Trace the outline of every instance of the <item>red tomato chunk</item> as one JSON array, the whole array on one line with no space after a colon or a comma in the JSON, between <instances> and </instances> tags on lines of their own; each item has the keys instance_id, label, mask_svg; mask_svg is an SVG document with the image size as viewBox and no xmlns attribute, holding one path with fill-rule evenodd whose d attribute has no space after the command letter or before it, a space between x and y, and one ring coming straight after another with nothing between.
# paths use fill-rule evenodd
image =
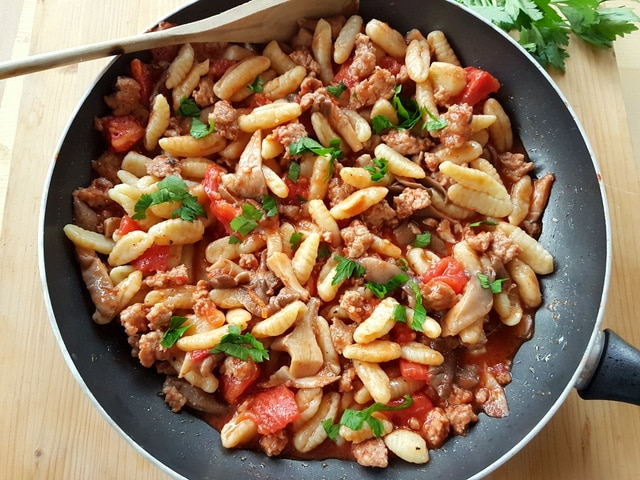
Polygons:
<instances>
[{"instance_id":1,"label":"red tomato chunk","mask_svg":"<svg viewBox=\"0 0 640 480\"><path fill-rule=\"evenodd\" d=\"M300 412L293 392L283 385L279 385L258 393L249 406L249 415L256 424L259 433L265 435L281 430L300 417Z\"/></svg>"},{"instance_id":2,"label":"red tomato chunk","mask_svg":"<svg viewBox=\"0 0 640 480\"><path fill-rule=\"evenodd\" d=\"M457 294L461 293L468 281L468 278L461 264L453 257L449 256L444 258L434 267L429 269L420 276L421 282L425 284L433 280L439 280L449 285Z\"/></svg>"}]
</instances>

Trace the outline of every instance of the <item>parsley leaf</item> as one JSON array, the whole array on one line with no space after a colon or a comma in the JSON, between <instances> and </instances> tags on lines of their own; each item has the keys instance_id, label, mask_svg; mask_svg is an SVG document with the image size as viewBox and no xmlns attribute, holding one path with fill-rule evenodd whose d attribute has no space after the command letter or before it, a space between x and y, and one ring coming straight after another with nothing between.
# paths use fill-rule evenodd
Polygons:
<instances>
[{"instance_id":1,"label":"parsley leaf","mask_svg":"<svg viewBox=\"0 0 640 480\"><path fill-rule=\"evenodd\" d=\"M274 197L270 195L266 194L262 198L262 207L265 212L266 217L270 217L274 216L278 213L277 209L277 205Z\"/></svg>"},{"instance_id":2,"label":"parsley leaf","mask_svg":"<svg viewBox=\"0 0 640 480\"><path fill-rule=\"evenodd\" d=\"M263 79L259 74L249 86L248 84L247 88L254 93L262 93L263 91L264 80Z\"/></svg>"},{"instance_id":3,"label":"parsley leaf","mask_svg":"<svg viewBox=\"0 0 640 480\"><path fill-rule=\"evenodd\" d=\"M343 158L343 151L339 148L340 144L340 139L331 139L329 147L325 147L315 140L309 137L302 137L300 140L289 145L289 153L293 156L298 156L304 154L302 153L310 152L318 156L329 155L332 160Z\"/></svg>"},{"instance_id":4,"label":"parsley leaf","mask_svg":"<svg viewBox=\"0 0 640 480\"><path fill-rule=\"evenodd\" d=\"M146 218L146 211L149 207L163 203L180 202L182 206L172 212L172 218L180 218L187 221L193 221L199 216L206 217L206 213L203 206L199 203L197 197L191 195L185 182L177 176L169 176L157 183L158 190L149 194L143 194L134 206L135 214L131 217L135 220L141 220Z\"/></svg>"},{"instance_id":5,"label":"parsley leaf","mask_svg":"<svg viewBox=\"0 0 640 480\"><path fill-rule=\"evenodd\" d=\"M417 235L415 240L414 241L413 246L417 248L424 248L428 246L430 244L431 240L431 233L429 232L425 232Z\"/></svg>"},{"instance_id":6,"label":"parsley leaf","mask_svg":"<svg viewBox=\"0 0 640 480\"><path fill-rule=\"evenodd\" d=\"M330 420L321 422L328 436L333 440L337 439L339 432L339 426L343 425L355 431L362 429L366 422L372 430L376 439L384 434L384 424L381 420L373 416L373 413L380 411L394 411L406 409L413 404L413 398L409 395L404 395L402 404L391 406L377 402L362 410L345 409L336 429Z\"/></svg>"},{"instance_id":7,"label":"parsley leaf","mask_svg":"<svg viewBox=\"0 0 640 480\"><path fill-rule=\"evenodd\" d=\"M392 103L398 115L400 122L397 128L410 130L412 128L421 120L424 109L419 108L417 103L413 100L400 97L400 94L402 89L401 85L395 86L395 92L392 99Z\"/></svg>"},{"instance_id":8,"label":"parsley leaf","mask_svg":"<svg viewBox=\"0 0 640 480\"><path fill-rule=\"evenodd\" d=\"M416 303L414 309L413 317L410 325L410 328L416 331L422 332L424 329L423 325L426 320L427 314L426 310L422 303L422 296L418 286L415 282L411 281L408 284L412 290L416 297Z\"/></svg>"},{"instance_id":9,"label":"parsley leaf","mask_svg":"<svg viewBox=\"0 0 640 480\"><path fill-rule=\"evenodd\" d=\"M502 292L502 284L510 279L504 278L493 280L495 281L490 281L488 276L482 273L477 273L477 276L480 283L481 287L486 289L490 289L493 294L496 294Z\"/></svg>"},{"instance_id":10,"label":"parsley leaf","mask_svg":"<svg viewBox=\"0 0 640 480\"><path fill-rule=\"evenodd\" d=\"M385 283L382 284L373 282L365 282L364 286L373 292L375 296L381 299L386 297L386 296L394 291L409 279L407 274L402 273L394 276Z\"/></svg>"},{"instance_id":11,"label":"parsley leaf","mask_svg":"<svg viewBox=\"0 0 640 480\"><path fill-rule=\"evenodd\" d=\"M427 115L431 119L426 122L425 127L428 131L435 131L440 130L448 126L448 122L444 118L440 118L435 115L426 109Z\"/></svg>"},{"instance_id":12,"label":"parsley leaf","mask_svg":"<svg viewBox=\"0 0 640 480\"><path fill-rule=\"evenodd\" d=\"M184 324L187 322L187 318L180 316L172 316L170 319L170 324L168 330L164 332L163 336L160 343L163 347L167 348L171 348L184 334L191 326L191 324Z\"/></svg>"},{"instance_id":13,"label":"parsley leaf","mask_svg":"<svg viewBox=\"0 0 640 480\"><path fill-rule=\"evenodd\" d=\"M393 320L399 323L406 323L407 319L406 307L402 305L398 304L394 308L392 316Z\"/></svg>"},{"instance_id":14,"label":"parsley leaf","mask_svg":"<svg viewBox=\"0 0 640 480\"><path fill-rule=\"evenodd\" d=\"M291 234L289 241L291 245L292 250L295 251L299 246L302 240L303 240L304 234L300 232L295 232Z\"/></svg>"},{"instance_id":15,"label":"parsley leaf","mask_svg":"<svg viewBox=\"0 0 640 480\"><path fill-rule=\"evenodd\" d=\"M336 269L336 274L332 280L331 285L336 285L341 283L349 278L355 277L357 278L363 276L365 272L365 268L358 263L350 259L339 256L334 256L334 259L339 260Z\"/></svg>"},{"instance_id":16,"label":"parsley leaf","mask_svg":"<svg viewBox=\"0 0 640 480\"><path fill-rule=\"evenodd\" d=\"M190 135L194 138L198 139L203 138L207 136L215 131L215 123L213 119L209 119L208 125L200 121L198 118L194 117L192 120L190 131Z\"/></svg>"},{"instance_id":17,"label":"parsley leaf","mask_svg":"<svg viewBox=\"0 0 640 480\"><path fill-rule=\"evenodd\" d=\"M490 21L507 32L514 31L518 32L518 42L544 67L554 67L564 73L566 59L569 55L566 50L572 33L581 40L597 47L610 48L615 39L638 29L634 22L639 22L640 18L629 7L599 8L607 0L456 0L473 9Z\"/></svg>"},{"instance_id":18,"label":"parsley leaf","mask_svg":"<svg viewBox=\"0 0 640 480\"><path fill-rule=\"evenodd\" d=\"M340 96L347 88L347 86L342 81L337 85L330 85L326 87L326 91L331 95L336 98L340 97Z\"/></svg>"},{"instance_id":19,"label":"parsley leaf","mask_svg":"<svg viewBox=\"0 0 640 480\"><path fill-rule=\"evenodd\" d=\"M329 258L331 255L331 253L327 244L325 243L321 243L319 247L317 255L317 259Z\"/></svg>"},{"instance_id":20,"label":"parsley leaf","mask_svg":"<svg viewBox=\"0 0 640 480\"><path fill-rule=\"evenodd\" d=\"M177 113L183 116L190 117L197 117L201 114L201 109L197 105L195 101L191 98L183 97L180 102L179 109L178 107Z\"/></svg>"},{"instance_id":21,"label":"parsley leaf","mask_svg":"<svg viewBox=\"0 0 640 480\"><path fill-rule=\"evenodd\" d=\"M230 225L231 229L235 232L237 232L243 236L246 236L258 226L258 221L262 219L262 212L250 204L247 203L242 205L242 214L239 216L231 220Z\"/></svg>"},{"instance_id":22,"label":"parsley leaf","mask_svg":"<svg viewBox=\"0 0 640 480\"><path fill-rule=\"evenodd\" d=\"M301 168L299 163L294 162L290 162L289 169L287 175L290 180L294 183L298 181L300 173Z\"/></svg>"},{"instance_id":23,"label":"parsley leaf","mask_svg":"<svg viewBox=\"0 0 640 480\"><path fill-rule=\"evenodd\" d=\"M396 126L384 115L380 114L375 116L371 119L372 126L375 133L378 134L385 130L389 128L393 128Z\"/></svg>"},{"instance_id":24,"label":"parsley leaf","mask_svg":"<svg viewBox=\"0 0 640 480\"><path fill-rule=\"evenodd\" d=\"M229 325L227 334L223 336L220 342L217 346L210 350L210 353L225 353L226 355L236 357L246 362L250 357L254 362L261 362L269 359L269 353L262 343L258 340L250 333L240 334L241 330L239 326L235 325Z\"/></svg>"},{"instance_id":25,"label":"parsley leaf","mask_svg":"<svg viewBox=\"0 0 640 480\"><path fill-rule=\"evenodd\" d=\"M229 244L237 244L242 243L242 240L238 237L235 235L231 235L229 238Z\"/></svg>"},{"instance_id":26,"label":"parsley leaf","mask_svg":"<svg viewBox=\"0 0 640 480\"><path fill-rule=\"evenodd\" d=\"M374 165L367 165L362 167L370 173L370 177L372 181L377 182L381 181L388 172L387 166L388 164L388 160L383 158L373 158L372 161Z\"/></svg>"},{"instance_id":27,"label":"parsley leaf","mask_svg":"<svg viewBox=\"0 0 640 480\"><path fill-rule=\"evenodd\" d=\"M484 225L489 226L494 226L498 225L498 223L494 221L490 220L485 220L481 221L475 222L469 224L470 227L476 227Z\"/></svg>"}]
</instances>

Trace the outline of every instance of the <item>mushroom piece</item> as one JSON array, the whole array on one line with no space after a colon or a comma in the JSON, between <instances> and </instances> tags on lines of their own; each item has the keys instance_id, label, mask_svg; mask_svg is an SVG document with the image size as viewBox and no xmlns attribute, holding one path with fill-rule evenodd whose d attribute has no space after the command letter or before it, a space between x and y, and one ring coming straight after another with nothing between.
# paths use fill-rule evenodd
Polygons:
<instances>
[{"instance_id":1,"label":"mushroom piece","mask_svg":"<svg viewBox=\"0 0 640 480\"><path fill-rule=\"evenodd\" d=\"M493 304L493 295L490 290L482 287L479 280L475 274L468 281L463 294L459 301L446 313L442 321L442 336L448 336L457 335L464 329L483 317L489 313Z\"/></svg>"},{"instance_id":2,"label":"mushroom piece","mask_svg":"<svg viewBox=\"0 0 640 480\"><path fill-rule=\"evenodd\" d=\"M366 281L382 284L387 282L396 275L405 273L402 269L396 265L375 257L366 257L359 259L359 262L366 270L364 277Z\"/></svg>"},{"instance_id":3,"label":"mushroom piece","mask_svg":"<svg viewBox=\"0 0 640 480\"><path fill-rule=\"evenodd\" d=\"M267 193L266 181L262 172L262 158L261 149L262 141L261 130L257 130L252 136L240 157L234 174L228 174L223 176L223 183L236 194L243 198L247 198L259 200Z\"/></svg>"},{"instance_id":4,"label":"mushroom piece","mask_svg":"<svg viewBox=\"0 0 640 480\"><path fill-rule=\"evenodd\" d=\"M214 394L205 392L201 389L190 384L188 381L171 376L168 376L164 384L164 389L175 388L186 400L186 405L195 410L204 413L216 415L223 415L229 410L229 406L223 404L219 402Z\"/></svg>"},{"instance_id":5,"label":"mushroom piece","mask_svg":"<svg viewBox=\"0 0 640 480\"><path fill-rule=\"evenodd\" d=\"M320 370L324 363L323 353L317 341L313 326L318 313L320 301L316 298L311 298L307 304L307 311L302 317L298 319L292 332L283 337L278 338L272 344L271 348L280 351L286 351L291 356L291 363L289 369L291 376L295 378L301 378L316 375Z\"/></svg>"}]
</instances>

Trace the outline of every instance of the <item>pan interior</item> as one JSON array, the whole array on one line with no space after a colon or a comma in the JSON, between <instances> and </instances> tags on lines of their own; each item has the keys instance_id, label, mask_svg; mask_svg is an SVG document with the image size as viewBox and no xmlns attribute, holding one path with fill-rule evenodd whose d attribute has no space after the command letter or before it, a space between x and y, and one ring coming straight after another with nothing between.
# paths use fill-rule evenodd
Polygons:
<instances>
[{"instance_id":1,"label":"pan interior","mask_svg":"<svg viewBox=\"0 0 640 480\"><path fill-rule=\"evenodd\" d=\"M186 478L219 478L223 474L241 474L259 478L405 479L421 477L460 479L485 474L514 454L546 420L568 393L598 322L597 317L606 285L608 262L606 215L597 169L585 137L565 101L546 75L507 37L457 5L446 0L423 2L408 0L362 0L360 13L365 19L380 18L402 32L414 27L426 32L437 28L444 31L464 64L487 69L504 84L498 95L539 173L554 172L556 179L544 218L541 242L556 258L556 272L541 281L545 301L535 317L535 338L524 344L514 359L513 382L506 389L511 415L501 421L483 416L467 437L455 437L440 450L432 452L430 464L420 467L399 462L384 470L371 470L343 461L301 462L283 459L270 459L259 453L222 449L217 432L189 413L173 414L159 395L164 378L141 366L132 355L118 321L108 326L96 326L91 319L93 308L76 264L73 249L61 229L72 220L71 193L78 186L90 183L90 161L100 156L100 140L93 128L93 118L106 113L102 99L110 90L117 73L124 72L133 56L128 55L113 61L81 103L61 141L51 172L42 214L41 261L45 295L52 323L70 367L92 400L132 444L169 473ZM241 3L227 0L215 2L195 2L169 18L178 24L211 15Z\"/></svg>"}]
</instances>

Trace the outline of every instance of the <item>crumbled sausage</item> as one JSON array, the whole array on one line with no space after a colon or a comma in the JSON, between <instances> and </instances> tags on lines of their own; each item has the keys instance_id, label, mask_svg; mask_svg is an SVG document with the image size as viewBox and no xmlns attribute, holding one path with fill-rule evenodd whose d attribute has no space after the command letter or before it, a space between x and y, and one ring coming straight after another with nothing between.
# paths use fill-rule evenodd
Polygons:
<instances>
[{"instance_id":1,"label":"crumbled sausage","mask_svg":"<svg viewBox=\"0 0 640 480\"><path fill-rule=\"evenodd\" d=\"M203 76L200 80L198 85L193 92L192 96L195 102L199 107L203 108L208 106L212 104L216 101L216 97L214 93L213 88L214 82L212 77L208 76Z\"/></svg>"},{"instance_id":2,"label":"crumbled sausage","mask_svg":"<svg viewBox=\"0 0 640 480\"><path fill-rule=\"evenodd\" d=\"M388 449L381 438L374 438L358 443L353 443L351 448L353 456L360 465L364 466L384 468L388 466Z\"/></svg>"},{"instance_id":3,"label":"crumbled sausage","mask_svg":"<svg viewBox=\"0 0 640 480\"><path fill-rule=\"evenodd\" d=\"M389 99L393 97L395 85L395 78L388 70L376 67L371 75L353 87L349 107L356 110L366 106L371 106L379 99Z\"/></svg>"},{"instance_id":4,"label":"crumbled sausage","mask_svg":"<svg viewBox=\"0 0 640 480\"><path fill-rule=\"evenodd\" d=\"M423 304L428 311L440 311L452 308L458 302L458 296L450 285L444 282L435 279L425 283L421 283L419 288L423 299Z\"/></svg>"},{"instance_id":5,"label":"crumbled sausage","mask_svg":"<svg viewBox=\"0 0 640 480\"><path fill-rule=\"evenodd\" d=\"M386 199L383 200L374 205L361 214L362 217L366 224L376 228L380 228L384 226L394 228L399 224L398 217L395 211L388 203Z\"/></svg>"},{"instance_id":6,"label":"crumbled sausage","mask_svg":"<svg viewBox=\"0 0 640 480\"><path fill-rule=\"evenodd\" d=\"M345 324L339 317L334 317L330 325L330 334L333 346L340 355L346 346L353 344L353 335L357 324Z\"/></svg>"},{"instance_id":7,"label":"crumbled sausage","mask_svg":"<svg viewBox=\"0 0 640 480\"><path fill-rule=\"evenodd\" d=\"M263 436L259 441L260 447L264 453L270 457L277 456L281 454L284 450L288 444L289 440L286 430L279 430L279 431L269 434Z\"/></svg>"},{"instance_id":8,"label":"crumbled sausage","mask_svg":"<svg viewBox=\"0 0 640 480\"><path fill-rule=\"evenodd\" d=\"M214 122L217 133L229 140L235 140L240 136L241 131L237 123L237 120L239 115L236 109L227 100L220 100L214 104L213 110L209 116L209 120Z\"/></svg>"},{"instance_id":9,"label":"crumbled sausage","mask_svg":"<svg viewBox=\"0 0 640 480\"><path fill-rule=\"evenodd\" d=\"M154 288L164 288L178 286L187 284L189 281L188 271L185 265L183 264L166 271L158 272L144 279L144 285Z\"/></svg>"},{"instance_id":10,"label":"crumbled sausage","mask_svg":"<svg viewBox=\"0 0 640 480\"><path fill-rule=\"evenodd\" d=\"M162 391L164 395L164 399L171 409L175 413L180 412L182 408L187 402L187 398L173 385L165 384Z\"/></svg>"},{"instance_id":11,"label":"crumbled sausage","mask_svg":"<svg viewBox=\"0 0 640 480\"><path fill-rule=\"evenodd\" d=\"M167 351L161 344L163 333L160 331L155 330L148 333L141 335L138 341L138 346L139 350L137 355L142 365L146 367L150 367L158 360L163 360L167 358Z\"/></svg>"},{"instance_id":12,"label":"crumbled sausage","mask_svg":"<svg viewBox=\"0 0 640 480\"><path fill-rule=\"evenodd\" d=\"M179 161L165 155L158 155L146 163L147 174L162 178L169 176L176 176L181 177L181 166Z\"/></svg>"},{"instance_id":13,"label":"crumbled sausage","mask_svg":"<svg viewBox=\"0 0 640 480\"><path fill-rule=\"evenodd\" d=\"M513 183L517 182L521 178L530 172L534 167L533 163L527 161L523 154L517 153L506 152L499 155L496 167L501 177L506 179Z\"/></svg>"},{"instance_id":14,"label":"crumbled sausage","mask_svg":"<svg viewBox=\"0 0 640 480\"><path fill-rule=\"evenodd\" d=\"M423 424L421 430L422 436L425 438L428 448L433 449L440 448L448 438L450 431L450 422L444 410L439 407L437 407L429 411Z\"/></svg>"},{"instance_id":15,"label":"crumbled sausage","mask_svg":"<svg viewBox=\"0 0 640 480\"><path fill-rule=\"evenodd\" d=\"M431 204L431 195L427 190L419 188L405 188L400 195L394 197L393 201L399 219L409 218L416 211L429 207Z\"/></svg>"},{"instance_id":16,"label":"crumbled sausage","mask_svg":"<svg viewBox=\"0 0 640 480\"><path fill-rule=\"evenodd\" d=\"M382 140L389 146L402 155L409 156L418 154L429 149L433 146L433 142L427 137L422 138L412 135L410 131L406 129L392 129L387 133L381 136Z\"/></svg>"},{"instance_id":17,"label":"crumbled sausage","mask_svg":"<svg viewBox=\"0 0 640 480\"><path fill-rule=\"evenodd\" d=\"M113 114L117 116L126 115L130 114L140 107L140 83L129 77L121 76L117 78L115 87L117 91L112 94L104 97L105 103L113 110Z\"/></svg>"},{"instance_id":18,"label":"crumbled sausage","mask_svg":"<svg viewBox=\"0 0 640 480\"><path fill-rule=\"evenodd\" d=\"M450 422L451 428L456 435L466 435L470 424L477 422L478 418L470 404L463 404L459 405L450 405L445 408L446 415Z\"/></svg>"},{"instance_id":19,"label":"crumbled sausage","mask_svg":"<svg viewBox=\"0 0 640 480\"><path fill-rule=\"evenodd\" d=\"M363 256L370 247L373 242L374 238L370 231L364 223L358 220L354 220L346 227L342 229L340 233L342 238L345 243L345 255L350 258L357 258Z\"/></svg>"},{"instance_id":20,"label":"crumbled sausage","mask_svg":"<svg viewBox=\"0 0 640 480\"><path fill-rule=\"evenodd\" d=\"M447 147L454 148L460 148L468 141L472 133L471 126L471 120L473 116L473 112L472 107L466 104L454 104L441 116L446 122L446 126L441 130L437 134L440 139L441 143Z\"/></svg>"},{"instance_id":21,"label":"crumbled sausage","mask_svg":"<svg viewBox=\"0 0 640 480\"><path fill-rule=\"evenodd\" d=\"M293 51L289 54L290 58L295 62L300 65L306 68L308 72L312 72L317 75L320 71L320 66L313 56L310 50L305 48L301 48Z\"/></svg>"}]
</instances>

